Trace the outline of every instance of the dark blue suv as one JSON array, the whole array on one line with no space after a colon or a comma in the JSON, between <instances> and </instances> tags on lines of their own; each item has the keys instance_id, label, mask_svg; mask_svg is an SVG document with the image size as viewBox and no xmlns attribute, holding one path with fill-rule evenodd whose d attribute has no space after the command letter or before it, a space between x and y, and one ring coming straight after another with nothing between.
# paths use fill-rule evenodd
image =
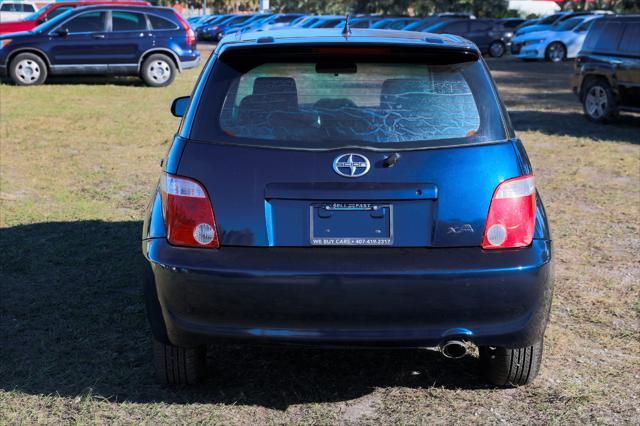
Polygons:
<instances>
[{"instance_id":1,"label":"dark blue suv","mask_svg":"<svg viewBox=\"0 0 640 426\"><path fill-rule=\"evenodd\" d=\"M100 5L70 10L28 32L9 34L0 37L0 73L8 75L16 85L36 85L44 83L49 74L90 74L139 75L147 85L159 87L169 85L174 79L177 71L197 66L200 61L193 32L185 21L172 9L155 7L118 6Z\"/></svg>"},{"instance_id":2,"label":"dark blue suv","mask_svg":"<svg viewBox=\"0 0 640 426\"><path fill-rule=\"evenodd\" d=\"M535 186L532 168L521 142L517 139L487 67L475 45L457 36L378 30L307 29L242 34L224 39L208 62L191 97L176 99L171 109L183 118L146 213L141 250L146 258L145 298L154 339L157 374L162 381L175 384L196 382L204 376L206 345L228 342L432 348L453 359L476 353L488 379L499 386L531 383L539 370L553 287L552 246L544 208Z\"/></svg>"}]
</instances>

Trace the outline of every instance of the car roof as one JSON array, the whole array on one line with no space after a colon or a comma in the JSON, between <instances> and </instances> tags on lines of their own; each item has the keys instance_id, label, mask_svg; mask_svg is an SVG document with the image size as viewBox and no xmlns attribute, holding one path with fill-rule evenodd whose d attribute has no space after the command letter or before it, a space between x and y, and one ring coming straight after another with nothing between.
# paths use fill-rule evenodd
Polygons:
<instances>
[{"instance_id":1,"label":"car roof","mask_svg":"<svg viewBox=\"0 0 640 426\"><path fill-rule=\"evenodd\" d=\"M147 7L151 4L146 1L132 0L77 0L73 1L58 1L49 4L56 7L70 5L74 5L101 6L115 6L122 5L124 6L131 5L143 7Z\"/></svg>"},{"instance_id":2,"label":"car roof","mask_svg":"<svg viewBox=\"0 0 640 426\"><path fill-rule=\"evenodd\" d=\"M129 4L113 4L109 3L107 4L93 4L88 6L84 6L76 8L75 11L100 10L107 10L124 9L129 11L133 10L141 12L171 12L175 11L172 8L156 6L149 6Z\"/></svg>"},{"instance_id":3,"label":"car roof","mask_svg":"<svg viewBox=\"0 0 640 426\"><path fill-rule=\"evenodd\" d=\"M448 34L435 34L409 31L353 28L348 36L342 34L343 28L325 28L319 29L314 28L308 29L268 30L270 31L238 33L224 37L220 42L216 50L220 52L229 47L259 45L264 45L268 46L294 44L301 45L308 44L342 44L346 45L350 43L380 45L415 46L427 46L448 47L456 49L469 49L477 51L475 44L461 37Z\"/></svg>"},{"instance_id":4,"label":"car roof","mask_svg":"<svg viewBox=\"0 0 640 426\"><path fill-rule=\"evenodd\" d=\"M624 21L636 21L640 18L640 14L625 14L623 15L600 15L602 20L603 19L609 20Z\"/></svg>"}]
</instances>

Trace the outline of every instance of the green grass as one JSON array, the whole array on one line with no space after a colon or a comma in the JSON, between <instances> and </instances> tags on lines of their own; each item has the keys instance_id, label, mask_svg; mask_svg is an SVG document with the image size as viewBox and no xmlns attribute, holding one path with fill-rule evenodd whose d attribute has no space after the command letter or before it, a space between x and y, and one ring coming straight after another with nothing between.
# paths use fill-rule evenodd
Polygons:
<instances>
[{"instance_id":1,"label":"green grass","mask_svg":"<svg viewBox=\"0 0 640 426\"><path fill-rule=\"evenodd\" d=\"M569 87L570 65L524 64L512 60L490 61L501 92L511 110L513 122L529 153L551 222L556 251L557 285L541 375L532 386L507 390L490 389L475 373L476 360L448 361L436 354L417 351L361 351L266 348L214 348L211 353L209 382L193 389L171 390L156 386L152 376L150 338L141 295L141 259L139 238L144 207L160 170L159 161L164 155L179 122L168 113L172 98L190 93L198 72L185 72L167 90L142 87L135 79L82 79L82 84L70 84L68 79L32 89L0 85L0 310L0 423L322 423L586 423L640 423L639 263L640 241L640 124L637 116L627 116L614 125L602 126L586 122Z\"/></svg>"}]
</instances>

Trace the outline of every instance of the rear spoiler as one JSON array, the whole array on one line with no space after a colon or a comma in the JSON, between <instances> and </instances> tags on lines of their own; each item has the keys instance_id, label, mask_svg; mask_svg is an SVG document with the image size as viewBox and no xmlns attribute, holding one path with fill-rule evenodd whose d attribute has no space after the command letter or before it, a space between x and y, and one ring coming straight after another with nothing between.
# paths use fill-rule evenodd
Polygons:
<instances>
[{"instance_id":1,"label":"rear spoiler","mask_svg":"<svg viewBox=\"0 0 640 426\"><path fill-rule=\"evenodd\" d=\"M476 62L480 57L480 52L471 44L439 45L425 40L424 45L416 43L407 44L389 43L327 42L313 42L299 43L273 42L269 36L267 41L257 40L257 44L239 44L227 43L219 54L221 60L236 63L277 62L316 62L320 57L324 61L329 60L386 63L419 63L441 65L470 62Z\"/></svg>"}]
</instances>

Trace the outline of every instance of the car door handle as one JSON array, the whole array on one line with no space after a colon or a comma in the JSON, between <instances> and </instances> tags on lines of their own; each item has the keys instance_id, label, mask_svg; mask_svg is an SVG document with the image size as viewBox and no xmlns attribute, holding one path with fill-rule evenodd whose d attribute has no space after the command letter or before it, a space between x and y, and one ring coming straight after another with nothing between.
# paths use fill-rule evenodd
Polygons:
<instances>
[{"instance_id":1,"label":"car door handle","mask_svg":"<svg viewBox=\"0 0 640 426\"><path fill-rule=\"evenodd\" d=\"M105 35L103 34L94 34L93 33L92 38L97 39L104 39L105 37Z\"/></svg>"}]
</instances>

